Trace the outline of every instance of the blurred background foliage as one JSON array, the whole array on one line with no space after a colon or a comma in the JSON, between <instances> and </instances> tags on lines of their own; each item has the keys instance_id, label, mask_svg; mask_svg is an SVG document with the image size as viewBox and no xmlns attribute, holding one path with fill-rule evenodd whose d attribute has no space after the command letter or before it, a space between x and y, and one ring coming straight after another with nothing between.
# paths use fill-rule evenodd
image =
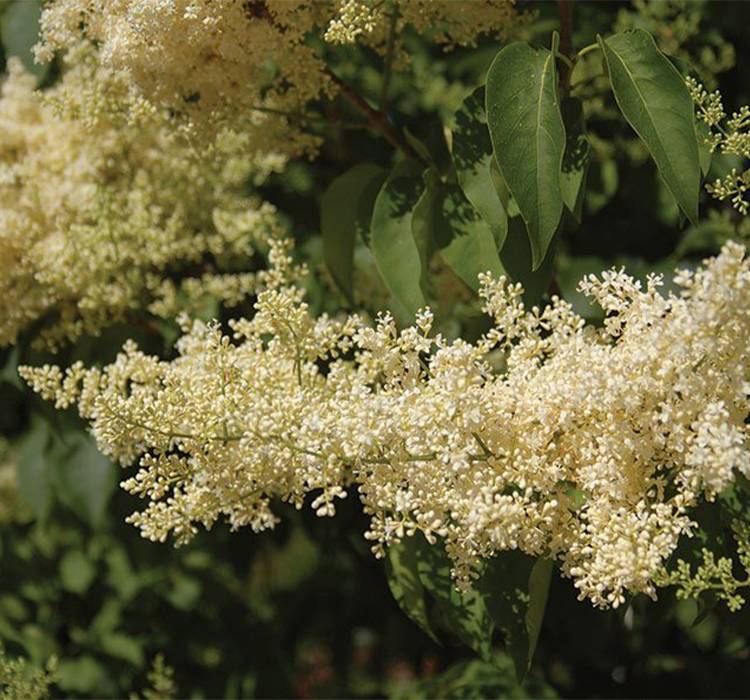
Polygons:
<instances>
[{"instance_id":1,"label":"blurred background foliage","mask_svg":"<svg viewBox=\"0 0 750 700\"><path fill-rule=\"evenodd\" d=\"M35 693L52 677L51 695L70 697L164 697L171 692L190 697L634 697L734 697L746 695L750 680L750 609L731 615L724 607L661 596L658 604L638 597L622 610L601 612L577 601L570 582L554 578L533 672L521 687L499 639L495 662L483 661L447 632L435 643L400 611L389 590L383 566L373 558L363 537L366 522L354 499L347 499L334 521L279 506L282 522L276 531L257 535L216 527L183 548L145 542L123 518L135 508L131 498L117 488L120 471L98 453L76 417L57 413L37 400L15 375L17 364L45 361L23 341L0 357L0 698ZM583 62L584 80L576 94L584 100L593 152L582 226L570 229L557 251L556 276L564 296L595 321L574 286L582 274L621 264L638 276L692 263L716 251L727 238L747 239L750 229L731 209L704 195L702 221L687 227L640 144L616 113L600 73L600 55ZM649 30L677 64L712 88L720 86L729 110L750 102L750 4L692 1L576 2L573 42L577 49L595 40L595 34L637 26ZM388 167L394 154L368 131L329 125L353 117L332 104L321 106L329 123L309 125L327 139L315 162L297 161L264 185L261 193L284 213L313 272L307 285L314 312L335 311L348 306L325 270L319 229L321 196L332 180L354 163L366 160ZM409 35L410 67L393 76L390 118L423 142L438 140L465 96L478 85L499 47L491 41L447 54L421 37ZM19 54L44 85L56 80L56 66L33 67L28 49L36 40L39 3L34 0L0 1L1 61ZM145 349L168 355L174 329L165 325L157 338L132 328L113 327L98 339L85 339L56 358L64 365L77 359L100 364L112 359L126 337L135 336ZM441 330L451 336L479 334L482 325L457 281L437 271L437 303L444 301ZM382 77L380 59L362 48L325 49L343 77L366 96L379 94ZM356 249L355 301L376 310L390 303L365 246ZM535 14L520 38L544 43L558 22L557 3L519 2ZM709 178L719 177L734 165L729 158L714 157ZM164 669L149 672L160 653L173 672L173 683ZM206 317L226 314L214 304L207 303Z\"/></svg>"}]
</instances>

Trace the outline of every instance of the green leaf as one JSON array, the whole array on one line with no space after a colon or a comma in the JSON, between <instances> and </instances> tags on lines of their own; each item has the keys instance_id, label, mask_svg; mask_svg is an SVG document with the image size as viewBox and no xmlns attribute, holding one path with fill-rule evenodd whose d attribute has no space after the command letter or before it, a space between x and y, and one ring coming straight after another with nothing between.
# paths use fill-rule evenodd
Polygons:
<instances>
[{"instance_id":1,"label":"green leaf","mask_svg":"<svg viewBox=\"0 0 750 700\"><path fill-rule=\"evenodd\" d=\"M501 261L511 280L522 284L524 289L523 300L527 308L539 303L548 288L554 272L555 246L550 246L541 266L537 269L532 269L532 258L528 238L522 221L517 217L509 220L508 235L505 244L500 252Z\"/></svg>"},{"instance_id":2,"label":"green leaf","mask_svg":"<svg viewBox=\"0 0 750 700\"><path fill-rule=\"evenodd\" d=\"M566 134L566 142L561 174L561 189L563 201L568 210L579 224L581 220L585 189L585 182L590 160L590 145L586 136L582 102L575 98L567 98L562 101L561 108Z\"/></svg>"},{"instance_id":3,"label":"green leaf","mask_svg":"<svg viewBox=\"0 0 750 700\"><path fill-rule=\"evenodd\" d=\"M177 572L171 577L172 587L164 596L172 606L180 610L188 610L192 608L200 597L202 588L201 583L199 579Z\"/></svg>"},{"instance_id":4,"label":"green leaf","mask_svg":"<svg viewBox=\"0 0 750 700\"><path fill-rule=\"evenodd\" d=\"M459 593L450 572L451 567L450 560L441 546L430 544L419 534L409 538L414 544L419 580L427 591L435 598L437 607L444 622L461 640L484 658L489 660L492 656L492 643L493 623L479 591L471 590L464 594Z\"/></svg>"},{"instance_id":5,"label":"green leaf","mask_svg":"<svg viewBox=\"0 0 750 700\"><path fill-rule=\"evenodd\" d=\"M550 698L557 697L552 688L537 680L533 680L529 686L518 684L511 659L504 655L498 654L490 661L475 659L458 661L436 675L426 676L405 685L396 686L390 694L391 700L429 700L437 697L443 700L461 700L491 698Z\"/></svg>"},{"instance_id":6,"label":"green leaf","mask_svg":"<svg viewBox=\"0 0 750 700\"><path fill-rule=\"evenodd\" d=\"M694 106L681 75L658 48L652 36L644 30L636 29L620 33L606 39L597 37L604 53L615 98L625 118L643 141L654 159L661 175L683 212L694 224L697 219L700 178L700 164L694 120Z\"/></svg>"},{"instance_id":7,"label":"green leaf","mask_svg":"<svg viewBox=\"0 0 750 700\"><path fill-rule=\"evenodd\" d=\"M543 49L536 50L523 43L513 43L502 49L497 55L487 75L486 106L489 128L495 156L501 172L526 224L531 245L533 269L537 269L542 263L562 215L563 205L560 176L565 145L565 134L557 91L557 77L553 53Z\"/></svg>"},{"instance_id":8,"label":"green leaf","mask_svg":"<svg viewBox=\"0 0 750 700\"><path fill-rule=\"evenodd\" d=\"M616 160L598 160L593 157L586 180L585 207L588 214L595 214L608 204L617 191L619 184L619 176Z\"/></svg>"},{"instance_id":9,"label":"green leaf","mask_svg":"<svg viewBox=\"0 0 750 700\"><path fill-rule=\"evenodd\" d=\"M553 568L553 561L545 558L539 558L534 565L529 576L528 584L529 594L529 601L525 617L525 621L528 638L528 667L530 668L539 637L546 607Z\"/></svg>"},{"instance_id":10,"label":"green leaf","mask_svg":"<svg viewBox=\"0 0 750 700\"><path fill-rule=\"evenodd\" d=\"M321 203L321 228L325 261L337 285L350 301L353 301L353 258L357 233L367 242L369 238L372 213L376 196L386 178L386 170L374 164L364 163L355 166L333 181L323 196Z\"/></svg>"},{"instance_id":11,"label":"green leaf","mask_svg":"<svg viewBox=\"0 0 750 700\"><path fill-rule=\"evenodd\" d=\"M496 278L506 273L500 260L495 239L489 226L479 215L458 186L449 184L440 186L435 195L436 203L433 236L435 243L447 265L475 292L479 289L478 274L490 271Z\"/></svg>"},{"instance_id":12,"label":"green leaf","mask_svg":"<svg viewBox=\"0 0 750 700\"><path fill-rule=\"evenodd\" d=\"M420 169L412 161L401 161L391 172L377 196L373 211L371 229L371 249L378 269L391 294L401 303L410 314L414 314L427 303L422 288L422 255L412 232L412 214L424 188Z\"/></svg>"},{"instance_id":13,"label":"green leaf","mask_svg":"<svg viewBox=\"0 0 750 700\"><path fill-rule=\"evenodd\" d=\"M389 587L394 598L403 611L433 639L438 640L430 624L429 620L424 588L421 584L417 570L417 559L414 538L407 539L393 544L388 548L386 563L387 578Z\"/></svg>"},{"instance_id":14,"label":"green leaf","mask_svg":"<svg viewBox=\"0 0 750 700\"><path fill-rule=\"evenodd\" d=\"M32 423L31 429L23 440L20 447L17 468L19 490L23 499L30 507L36 518L43 519L48 515L52 500L52 495L50 473L48 466L47 451L50 440L50 434L46 422L36 418Z\"/></svg>"},{"instance_id":15,"label":"green leaf","mask_svg":"<svg viewBox=\"0 0 750 700\"><path fill-rule=\"evenodd\" d=\"M144 657L141 643L136 639L121 633L113 633L104 636L100 639L98 645L101 651L109 655L123 660L136 667L141 667L144 662Z\"/></svg>"},{"instance_id":16,"label":"green leaf","mask_svg":"<svg viewBox=\"0 0 750 700\"><path fill-rule=\"evenodd\" d=\"M64 659L59 663L57 671L57 685L64 691L76 692L88 695L100 695L97 690L106 679L106 672L104 667L91 656L80 656L74 659Z\"/></svg>"},{"instance_id":17,"label":"green leaf","mask_svg":"<svg viewBox=\"0 0 750 700\"><path fill-rule=\"evenodd\" d=\"M493 176L492 170L496 168L485 110L484 87L479 87L466 99L455 115L455 125L453 131L453 148L452 155L458 181L465 195L490 227L498 249L502 248L507 232L507 192L498 189L498 184Z\"/></svg>"},{"instance_id":18,"label":"green leaf","mask_svg":"<svg viewBox=\"0 0 750 700\"><path fill-rule=\"evenodd\" d=\"M60 563L60 578L63 588L71 592L79 594L84 592L88 589L96 574L95 568L91 562L81 550L73 550L66 553L63 557Z\"/></svg>"},{"instance_id":19,"label":"green leaf","mask_svg":"<svg viewBox=\"0 0 750 700\"><path fill-rule=\"evenodd\" d=\"M6 55L20 58L25 68L41 82L49 71L49 64L39 64L34 61L32 48L39 40L39 21L42 9L42 0L17 0L9 5L5 10L0 21L0 36Z\"/></svg>"},{"instance_id":20,"label":"green leaf","mask_svg":"<svg viewBox=\"0 0 750 700\"><path fill-rule=\"evenodd\" d=\"M513 659L518 679L523 679L530 668L542 624L552 570L552 561L544 559L536 560L518 551L507 551L497 556L490 561L477 586L484 596L484 602L497 627L504 634L507 650Z\"/></svg>"},{"instance_id":21,"label":"green leaf","mask_svg":"<svg viewBox=\"0 0 750 700\"><path fill-rule=\"evenodd\" d=\"M19 357L19 351L18 346L14 346L10 351L4 364L0 369L0 383L5 382L23 391L25 390L25 386L18 373Z\"/></svg>"},{"instance_id":22,"label":"green leaf","mask_svg":"<svg viewBox=\"0 0 750 700\"><path fill-rule=\"evenodd\" d=\"M116 470L110 460L98 451L94 442L88 435L75 434L66 443L59 446L53 453L56 492L60 500L87 523L95 525L100 522L110 497L116 485Z\"/></svg>"}]
</instances>

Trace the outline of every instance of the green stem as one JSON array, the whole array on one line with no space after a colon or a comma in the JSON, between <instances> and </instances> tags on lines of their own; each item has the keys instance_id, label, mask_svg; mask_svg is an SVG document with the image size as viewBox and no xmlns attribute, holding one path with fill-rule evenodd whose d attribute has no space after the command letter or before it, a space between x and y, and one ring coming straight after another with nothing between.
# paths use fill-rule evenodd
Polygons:
<instances>
[{"instance_id":1,"label":"green stem","mask_svg":"<svg viewBox=\"0 0 750 700\"><path fill-rule=\"evenodd\" d=\"M558 50L556 52L556 56L564 63L560 70L559 82L562 95L567 97L570 87L570 78L573 69L574 63L571 59L574 53L573 49L572 36L574 4L574 0L558 0L560 38Z\"/></svg>"},{"instance_id":2,"label":"green stem","mask_svg":"<svg viewBox=\"0 0 750 700\"><path fill-rule=\"evenodd\" d=\"M576 61L592 51L596 50L601 48L598 43L593 43L586 46L579 50L576 56Z\"/></svg>"}]
</instances>

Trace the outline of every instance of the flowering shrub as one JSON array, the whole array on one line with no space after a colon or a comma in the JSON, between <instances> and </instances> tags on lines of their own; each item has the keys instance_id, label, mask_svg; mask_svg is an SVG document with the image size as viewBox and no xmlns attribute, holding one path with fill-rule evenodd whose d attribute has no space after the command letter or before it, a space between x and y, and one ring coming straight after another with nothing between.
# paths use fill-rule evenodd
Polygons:
<instances>
[{"instance_id":1,"label":"flowering shrub","mask_svg":"<svg viewBox=\"0 0 750 700\"><path fill-rule=\"evenodd\" d=\"M34 57L55 67L41 87L24 57L9 56L0 104L0 346L7 347L2 377L32 408L32 420L2 469L2 521L10 527L49 517L54 487L63 503L94 527L105 515L114 462L128 470L120 486L146 504L126 518L148 540L186 545L220 521L258 533L274 529L294 509L346 521L345 506L365 516L360 530L376 558L384 560L388 587L398 606L432 638L455 637L484 658L463 666L465 674L505 668L501 687L524 681L539 643L550 587L563 577L578 599L601 611L631 606L638 596L721 601L737 612L750 579L748 416L750 412L750 269L742 224L732 225L720 203L727 198L738 216L747 214L745 175L725 168L727 157L748 159L746 106L727 120L720 96L681 71L663 51L672 51L709 81L733 63L732 47L714 34L700 49L702 10L675 18L644 2L588 32L591 42L576 51L572 1L560 0L557 30L540 42L546 7L517 8L511 0L335 0L313 3L284 0L52 0L40 7ZM576 252L587 227L619 189L607 182L607 163L624 151L636 164L648 157L672 237L683 219L692 226L667 262L636 276L612 259L591 266ZM454 49L471 77L435 108L430 91L414 95L425 54L436 68ZM84 593L96 576L81 547L59 564L65 590ZM144 666L145 652L106 627L98 642L106 652ZM87 687L76 662L61 660L61 687L81 693L106 687L98 670ZM175 692L171 669L159 655L151 679L155 698ZM320 225L312 223L299 195L320 199ZM362 152L344 154L349 133L367 132ZM709 208L720 232L701 237L701 212ZM450 114L443 122L419 129L425 112ZM29 387L61 413L56 419L30 397ZM117 347L106 338L118 328L131 338ZM603 119L628 134L596 133ZM701 200L703 179L715 202Z\"/></svg>"}]
</instances>

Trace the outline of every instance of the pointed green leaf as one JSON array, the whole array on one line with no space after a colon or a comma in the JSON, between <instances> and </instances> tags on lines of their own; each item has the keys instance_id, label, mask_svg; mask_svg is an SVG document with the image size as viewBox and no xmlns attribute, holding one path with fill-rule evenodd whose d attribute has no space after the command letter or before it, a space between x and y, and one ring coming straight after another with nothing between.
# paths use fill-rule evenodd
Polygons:
<instances>
[{"instance_id":1,"label":"pointed green leaf","mask_svg":"<svg viewBox=\"0 0 750 700\"><path fill-rule=\"evenodd\" d=\"M46 423L40 419L34 418L31 429L24 438L20 447L17 468L19 490L23 499L30 507L36 518L43 519L48 514L52 501L52 494L49 465L47 455L48 447L51 437Z\"/></svg>"},{"instance_id":2,"label":"pointed green leaf","mask_svg":"<svg viewBox=\"0 0 750 700\"><path fill-rule=\"evenodd\" d=\"M387 578L389 587L394 598L403 611L415 622L432 638L438 642L437 638L431 627L429 620L424 588L420 581L417 569L417 559L414 538L407 539L393 544L388 548L386 562Z\"/></svg>"},{"instance_id":3,"label":"pointed green leaf","mask_svg":"<svg viewBox=\"0 0 750 700\"><path fill-rule=\"evenodd\" d=\"M421 171L412 161L403 161L395 167L381 188L374 205L371 226L371 249L378 269L388 289L411 315L419 309L427 304L422 288L422 256L412 233L412 215L424 188Z\"/></svg>"},{"instance_id":4,"label":"pointed green leaf","mask_svg":"<svg viewBox=\"0 0 750 700\"><path fill-rule=\"evenodd\" d=\"M386 170L374 164L364 163L355 166L334 180L323 195L321 203L321 229L325 261L337 285L350 301L353 301L353 259L357 233L366 241L370 238L370 226L375 199L387 175Z\"/></svg>"},{"instance_id":5,"label":"pointed green leaf","mask_svg":"<svg viewBox=\"0 0 750 700\"><path fill-rule=\"evenodd\" d=\"M492 171L497 168L494 158L485 110L484 87L479 87L466 99L455 115L455 125L453 131L453 160L458 180L465 195L490 227L498 249L502 247L507 233L507 197L503 200L503 193L498 188Z\"/></svg>"},{"instance_id":6,"label":"pointed green leaf","mask_svg":"<svg viewBox=\"0 0 750 700\"><path fill-rule=\"evenodd\" d=\"M548 288L554 272L555 246L550 246L541 266L533 271L531 252L525 229L519 217L509 219L509 228L506 242L500 253L501 261L511 280L522 284L524 289L523 300L527 308L539 303L542 297Z\"/></svg>"},{"instance_id":7,"label":"pointed green leaf","mask_svg":"<svg viewBox=\"0 0 750 700\"><path fill-rule=\"evenodd\" d=\"M566 132L566 141L561 174L561 188L564 205L573 216L580 224L582 212L585 188L585 183L590 157L590 147L585 131L583 108L581 101L575 98L567 98L562 101L561 110Z\"/></svg>"},{"instance_id":8,"label":"pointed green leaf","mask_svg":"<svg viewBox=\"0 0 750 700\"><path fill-rule=\"evenodd\" d=\"M506 273L500 260L495 239L489 226L479 215L458 186L448 184L440 187L437 192L433 235L435 243L447 265L475 292L479 289L478 277L480 273L489 272L498 277Z\"/></svg>"},{"instance_id":9,"label":"pointed green leaf","mask_svg":"<svg viewBox=\"0 0 750 700\"><path fill-rule=\"evenodd\" d=\"M525 621L528 637L528 667L530 668L540 634L550 587L553 564L552 560L544 558L538 558L534 565L528 578L529 601L525 617Z\"/></svg>"},{"instance_id":10,"label":"pointed green leaf","mask_svg":"<svg viewBox=\"0 0 750 700\"><path fill-rule=\"evenodd\" d=\"M617 34L604 40L599 36L599 42L603 50L615 98L624 116L645 144L654 160L664 181L683 212L694 224L697 219L700 178L699 153L694 121L694 106L681 75L674 66L658 48L652 36L644 30L636 29Z\"/></svg>"},{"instance_id":11,"label":"pointed green leaf","mask_svg":"<svg viewBox=\"0 0 750 700\"><path fill-rule=\"evenodd\" d=\"M523 43L513 43L502 49L497 55L487 75L486 98L487 118L496 160L501 172L526 224L531 245L533 268L537 269L541 265L562 215L563 205L560 176L565 143L565 135L557 91L557 76L553 54L545 49L536 50Z\"/></svg>"},{"instance_id":12,"label":"pointed green leaf","mask_svg":"<svg viewBox=\"0 0 750 700\"><path fill-rule=\"evenodd\" d=\"M491 658L493 625L492 619L486 608L481 594L475 590L469 591L464 594L459 593L450 572L451 567L450 560L440 544L430 545L421 534L408 538L414 543L418 575L423 586L434 598L442 620L458 638L486 659Z\"/></svg>"},{"instance_id":13,"label":"pointed green leaf","mask_svg":"<svg viewBox=\"0 0 750 700\"><path fill-rule=\"evenodd\" d=\"M80 434L73 434L66 443L61 444L49 455L54 464L54 478L56 493L60 500L87 523L97 525L101 520L110 497L116 485L116 468L109 459L99 452L93 440L88 436Z\"/></svg>"},{"instance_id":14,"label":"pointed green leaf","mask_svg":"<svg viewBox=\"0 0 750 700\"><path fill-rule=\"evenodd\" d=\"M419 252L422 270L427 270L431 258L435 251L434 231L439 203L437 195L441 185L439 176L432 170L428 170L423 173L424 188L414 208L412 216L412 234Z\"/></svg>"},{"instance_id":15,"label":"pointed green leaf","mask_svg":"<svg viewBox=\"0 0 750 700\"><path fill-rule=\"evenodd\" d=\"M530 669L544 614L553 562L543 559L536 560L518 551L502 552L491 560L477 585L483 596L484 602L498 629L503 633L507 650L514 662L518 679L522 680Z\"/></svg>"}]
</instances>

